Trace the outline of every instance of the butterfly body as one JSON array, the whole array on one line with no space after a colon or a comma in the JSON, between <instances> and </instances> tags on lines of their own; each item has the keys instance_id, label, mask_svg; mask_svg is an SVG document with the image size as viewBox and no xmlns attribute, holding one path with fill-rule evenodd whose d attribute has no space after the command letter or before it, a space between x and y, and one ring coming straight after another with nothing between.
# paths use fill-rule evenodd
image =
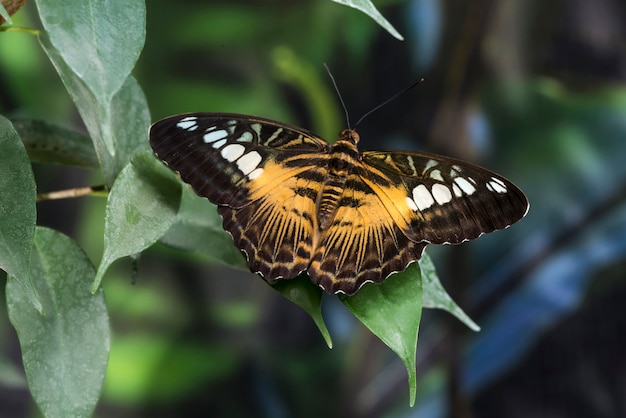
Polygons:
<instances>
[{"instance_id":1,"label":"butterfly body","mask_svg":"<svg viewBox=\"0 0 626 418\"><path fill-rule=\"evenodd\" d=\"M318 214L319 228L321 231L327 229L333 219L336 212L341 203L340 199L345 189L346 182L351 169L356 165L358 159L359 153L357 145L359 138L357 133L352 130L345 130L340 133L339 138L331 148L325 178L322 184L316 204L316 213Z\"/></svg>"},{"instance_id":2,"label":"butterfly body","mask_svg":"<svg viewBox=\"0 0 626 418\"><path fill-rule=\"evenodd\" d=\"M313 282L329 293L353 294L365 283L382 281L420 258L427 243L459 243L508 226L523 217L529 206L523 193L508 180L487 170L461 161L426 153L385 151L358 151L359 135L352 129L343 130L334 145L303 129L267 119L235 114L211 113L196 113L165 118L151 126L150 141L156 154L173 169L199 194L217 205L225 229L231 233L236 246L245 253L251 270L267 280L290 279L306 270Z\"/></svg>"}]
</instances>

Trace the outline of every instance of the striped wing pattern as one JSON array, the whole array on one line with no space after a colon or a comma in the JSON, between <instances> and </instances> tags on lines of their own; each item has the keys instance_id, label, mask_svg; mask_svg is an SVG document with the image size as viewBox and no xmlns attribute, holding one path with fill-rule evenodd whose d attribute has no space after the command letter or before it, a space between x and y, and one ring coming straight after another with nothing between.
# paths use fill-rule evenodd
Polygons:
<instances>
[{"instance_id":1,"label":"striped wing pattern","mask_svg":"<svg viewBox=\"0 0 626 418\"><path fill-rule=\"evenodd\" d=\"M353 294L366 282L380 283L395 272L403 271L411 262L418 261L426 244L459 243L508 226L524 216L529 205L523 193L507 179L482 168L460 161L425 153L368 151L361 153L357 150L358 134L352 130L343 130L334 145L303 129L267 119L237 114L215 113L195 113L166 118L154 124L150 131L150 142L156 154L200 195L217 205L225 229L231 233L236 246L245 253L251 270L269 281L292 278L306 270L313 282L329 293Z\"/></svg>"},{"instance_id":2,"label":"striped wing pattern","mask_svg":"<svg viewBox=\"0 0 626 418\"><path fill-rule=\"evenodd\" d=\"M395 272L403 271L410 263L419 259L426 244L410 240L400 229L380 199L358 174L350 174L348 178L333 222L321 233L320 242L313 256L308 272L312 281L331 294L340 292L353 295L364 283L370 282L379 283Z\"/></svg>"}]
</instances>

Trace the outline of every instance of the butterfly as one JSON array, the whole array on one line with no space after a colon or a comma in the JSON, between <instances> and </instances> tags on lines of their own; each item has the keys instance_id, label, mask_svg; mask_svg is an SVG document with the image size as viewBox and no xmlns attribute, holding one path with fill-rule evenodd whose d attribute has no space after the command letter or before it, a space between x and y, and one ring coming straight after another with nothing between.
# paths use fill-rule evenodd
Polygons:
<instances>
[{"instance_id":1,"label":"butterfly","mask_svg":"<svg viewBox=\"0 0 626 418\"><path fill-rule=\"evenodd\" d=\"M235 245L245 253L250 270L268 281L294 278L306 270L312 282L330 294L341 293L352 295L368 282L379 283L419 259L427 244L457 244L509 226L522 218L529 208L528 200L521 190L504 177L467 162L427 153L398 151L358 151L359 134L353 129L343 129L334 145L304 129L264 118L230 113L191 113L164 118L150 127L150 143L156 155L172 169L200 195L217 205L224 229L232 235Z\"/></svg>"}]
</instances>

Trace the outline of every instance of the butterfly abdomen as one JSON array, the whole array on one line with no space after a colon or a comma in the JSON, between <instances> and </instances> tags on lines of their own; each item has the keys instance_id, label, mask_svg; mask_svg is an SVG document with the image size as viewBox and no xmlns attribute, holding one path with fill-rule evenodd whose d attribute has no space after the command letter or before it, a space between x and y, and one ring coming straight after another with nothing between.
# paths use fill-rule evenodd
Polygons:
<instances>
[{"instance_id":1,"label":"butterfly abdomen","mask_svg":"<svg viewBox=\"0 0 626 418\"><path fill-rule=\"evenodd\" d=\"M343 194L348 176L354 167L359 154L356 143L350 140L346 140L340 134L340 138L333 147L331 153L331 157L328 163L328 173L322 185L321 190L318 196L317 207L319 226L321 231L325 230L331 225L338 207L339 207L343 200L341 198Z\"/></svg>"}]
</instances>

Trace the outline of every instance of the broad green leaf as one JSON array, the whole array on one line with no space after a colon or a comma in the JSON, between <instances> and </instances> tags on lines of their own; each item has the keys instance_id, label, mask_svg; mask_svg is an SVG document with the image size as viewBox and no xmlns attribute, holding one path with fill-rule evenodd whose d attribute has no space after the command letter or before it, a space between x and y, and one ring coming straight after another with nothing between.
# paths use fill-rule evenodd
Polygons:
<instances>
[{"instance_id":1,"label":"broad green leaf","mask_svg":"<svg viewBox=\"0 0 626 418\"><path fill-rule=\"evenodd\" d=\"M112 111L111 130L113 133L116 153L115 157L116 167L119 172L136 153L144 151L151 151L148 139L148 131L151 121L151 117L147 100L142 88L134 77L130 76L126 80L119 91L114 95L112 103Z\"/></svg>"},{"instance_id":2,"label":"broad green leaf","mask_svg":"<svg viewBox=\"0 0 626 418\"><path fill-rule=\"evenodd\" d=\"M12 122L15 129L19 134L31 160L35 162L52 163L98 169L98 160L91 139L75 131L52 124L43 120L23 119L13 119Z\"/></svg>"},{"instance_id":3,"label":"broad green leaf","mask_svg":"<svg viewBox=\"0 0 626 418\"><path fill-rule=\"evenodd\" d=\"M48 35L51 43L74 74L80 78L94 95L99 103L108 103L126 80L137 60L145 42L145 2L141 0L111 1L103 0L66 0L61 3L54 0L37 0L36 2L42 24ZM110 149L113 153L113 143Z\"/></svg>"},{"instance_id":4,"label":"broad green leaf","mask_svg":"<svg viewBox=\"0 0 626 418\"><path fill-rule=\"evenodd\" d=\"M10 121L0 115L0 269L5 271L16 281L20 284L33 305L40 311L41 305L30 280L29 265L36 220L36 187L30 162L20 138L14 129Z\"/></svg>"},{"instance_id":5,"label":"broad green leaf","mask_svg":"<svg viewBox=\"0 0 626 418\"><path fill-rule=\"evenodd\" d=\"M421 269L423 292L423 308L436 308L446 310L455 316L468 327L474 331L479 331L480 327L468 317L465 313L452 299L444 289L436 273L435 267L427 253L424 252L419 264Z\"/></svg>"},{"instance_id":6,"label":"broad green leaf","mask_svg":"<svg viewBox=\"0 0 626 418\"><path fill-rule=\"evenodd\" d=\"M128 162L134 153L143 146L147 148L146 134L150 119L145 98L141 89L133 77L129 76L121 87L110 100L103 102L98 99L79 75L75 74L64 60L61 54L52 44L46 33L42 33L39 38L42 47L53 64L77 108L92 140L106 184L111 186L117 175Z\"/></svg>"},{"instance_id":7,"label":"broad green leaf","mask_svg":"<svg viewBox=\"0 0 626 418\"><path fill-rule=\"evenodd\" d=\"M199 253L207 256L213 261L224 263L231 266L248 270L244 255L235 247L231 235L222 228L222 220L217 211L216 207L206 199L196 195L190 187L185 185L183 189L182 198L179 210L173 225L160 240L164 244L183 250Z\"/></svg>"},{"instance_id":8,"label":"broad green leaf","mask_svg":"<svg viewBox=\"0 0 626 418\"><path fill-rule=\"evenodd\" d=\"M110 265L119 258L138 253L149 247L162 237L173 223L180 204L181 194L181 186L172 171L168 169L150 153L146 152L137 154L117 178L109 194L105 218L104 249L103 257L93 284L93 291L97 290L104 274Z\"/></svg>"},{"instance_id":9,"label":"broad green leaf","mask_svg":"<svg viewBox=\"0 0 626 418\"><path fill-rule=\"evenodd\" d=\"M393 36L399 40L405 40L390 23L383 17L370 0L331 0L337 3L342 4L356 9L366 14L375 21L382 27L386 30Z\"/></svg>"},{"instance_id":10,"label":"broad green leaf","mask_svg":"<svg viewBox=\"0 0 626 418\"><path fill-rule=\"evenodd\" d=\"M327 329L323 319L321 310L322 296L322 290L311 282L307 274L303 273L296 278L287 280L279 280L270 285L283 296L300 307L308 313L311 317L320 331L328 346L332 350L332 340L330 334Z\"/></svg>"},{"instance_id":11,"label":"broad green leaf","mask_svg":"<svg viewBox=\"0 0 626 418\"><path fill-rule=\"evenodd\" d=\"M22 352L23 362L31 394L44 415L48 417L90 416L99 398L106 370L110 341L110 332L107 312L102 290L93 295L89 291L94 275L93 265L79 247L67 236L46 228L37 228L31 262L31 277L42 302L44 315L33 309L22 288L12 280L7 281L6 295L9 317L18 334Z\"/></svg>"},{"instance_id":12,"label":"broad green leaf","mask_svg":"<svg viewBox=\"0 0 626 418\"><path fill-rule=\"evenodd\" d=\"M416 356L418 333L422 310L422 283L419 263L413 263L404 272L393 275L380 285L367 284L352 296L341 296L340 300L357 318L400 357L407 369L410 393L410 406L414 405L416 390Z\"/></svg>"}]
</instances>

